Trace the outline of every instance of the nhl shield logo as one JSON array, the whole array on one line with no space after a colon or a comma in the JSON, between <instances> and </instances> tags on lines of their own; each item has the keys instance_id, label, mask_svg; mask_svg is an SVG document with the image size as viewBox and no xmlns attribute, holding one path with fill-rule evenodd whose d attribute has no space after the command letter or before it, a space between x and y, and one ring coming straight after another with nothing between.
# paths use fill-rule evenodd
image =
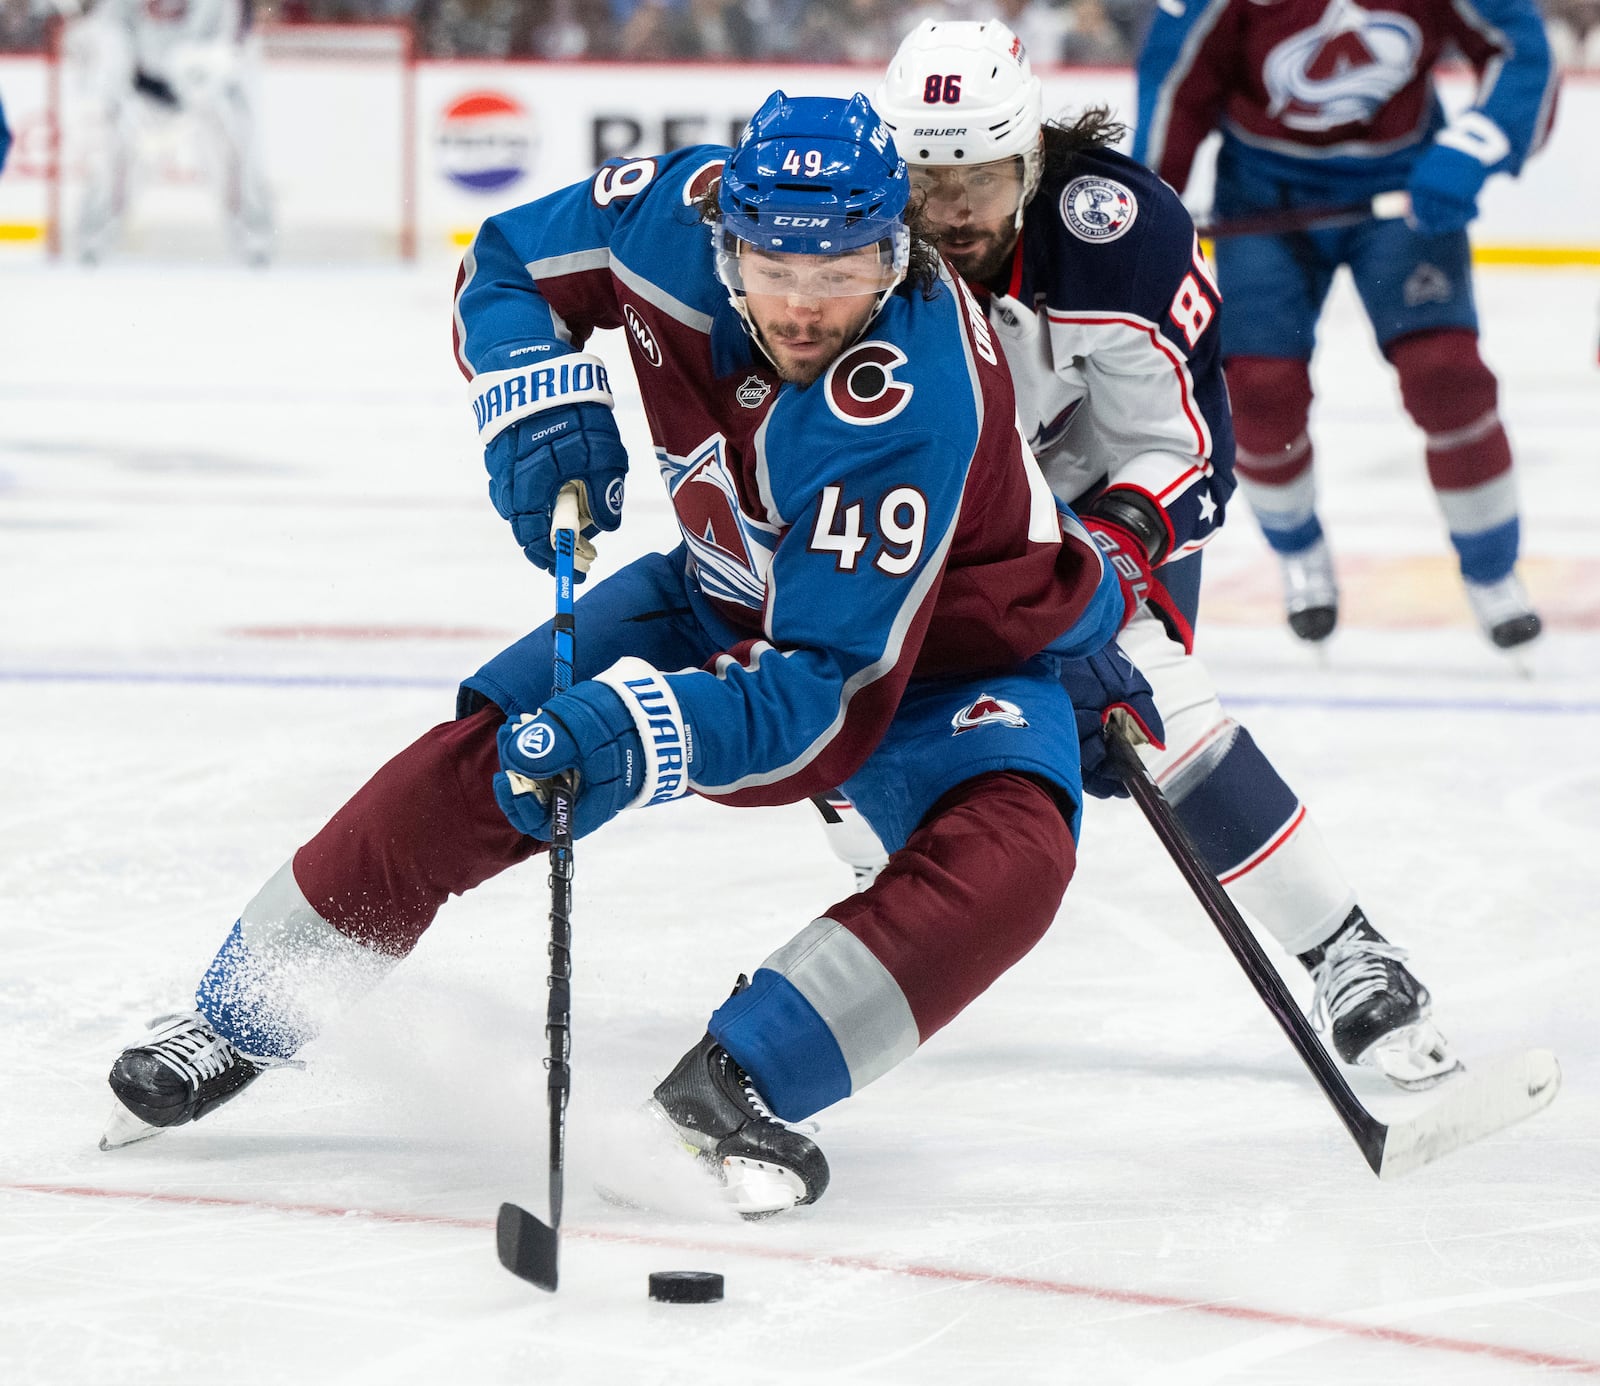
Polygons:
<instances>
[{"instance_id":1,"label":"nhl shield logo","mask_svg":"<svg viewBox=\"0 0 1600 1386\"><path fill-rule=\"evenodd\" d=\"M757 409L767 398L772 390L771 384L757 375L751 374L740 384L735 393L736 400L744 409Z\"/></svg>"},{"instance_id":2,"label":"nhl shield logo","mask_svg":"<svg viewBox=\"0 0 1600 1386\"><path fill-rule=\"evenodd\" d=\"M951 719L952 733L957 735L984 726L1006 726L1016 728L1026 728L1029 724L1019 707L1013 703L985 694L972 703L958 711Z\"/></svg>"},{"instance_id":3,"label":"nhl shield logo","mask_svg":"<svg viewBox=\"0 0 1600 1386\"><path fill-rule=\"evenodd\" d=\"M1067 228L1080 239L1090 242L1108 242L1119 238L1131 228L1137 216L1137 201L1130 189L1112 179L1096 176L1084 176L1070 182L1060 196L1060 213Z\"/></svg>"}]
</instances>

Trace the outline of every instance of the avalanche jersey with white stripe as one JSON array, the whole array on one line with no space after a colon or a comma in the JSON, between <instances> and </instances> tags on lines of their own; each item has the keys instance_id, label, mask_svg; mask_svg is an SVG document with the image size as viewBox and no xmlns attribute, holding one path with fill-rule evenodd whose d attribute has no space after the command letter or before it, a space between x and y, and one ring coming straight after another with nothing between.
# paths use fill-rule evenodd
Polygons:
<instances>
[{"instance_id":1,"label":"avalanche jersey with white stripe","mask_svg":"<svg viewBox=\"0 0 1600 1386\"><path fill-rule=\"evenodd\" d=\"M1489 170L1515 173L1547 134L1558 81L1541 18L1531 0L1379 0L1366 8L1352 0L1163 0L1138 62L1139 102L1134 154L1177 188L1184 188L1198 144L1212 128L1221 127L1226 154L1280 177L1335 178L1345 194L1403 186L1407 171L1446 122L1430 72L1451 48L1464 55L1480 79L1472 110L1498 133Z\"/></svg>"},{"instance_id":2,"label":"avalanche jersey with white stripe","mask_svg":"<svg viewBox=\"0 0 1600 1386\"><path fill-rule=\"evenodd\" d=\"M754 348L715 273L710 235L694 204L729 152L705 145L654 158L609 163L591 180L487 220L463 262L456 311L457 352L485 440L544 399L602 385L583 347L595 328L624 328L661 472L683 534L692 577L732 636L727 649L702 670L667 671L666 681L693 734L690 788L739 805L791 802L846 782L887 729L910 677L1009 669L1047 648L1069 656L1094 652L1114 633L1119 597L1093 543L1075 520L1062 518L1016 427L1011 383L987 322L970 293L945 276L929 294L902 285L860 339L807 389L783 382Z\"/></svg>"},{"instance_id":3,"label":"avalanche jersey with white stripe","mask_svg":"<svg viewBox=\"0 0 1600 1386\"><path fill-rule=\"evenodd\" d=\"M1109 485L1138 490L1158 506L1170 529L1167 562L1199 548L1214 534L1233 486L1234 446L1215 321L1221 294L1199 246L1191 219L1176 195L1147 169L1111 149L1079 152L1065 177L1045 178L1029 205L1004 291L991 294L988 311L1013 373L1020 419L1055 494L1076 506Z\"/></svg>"}]
</instances>

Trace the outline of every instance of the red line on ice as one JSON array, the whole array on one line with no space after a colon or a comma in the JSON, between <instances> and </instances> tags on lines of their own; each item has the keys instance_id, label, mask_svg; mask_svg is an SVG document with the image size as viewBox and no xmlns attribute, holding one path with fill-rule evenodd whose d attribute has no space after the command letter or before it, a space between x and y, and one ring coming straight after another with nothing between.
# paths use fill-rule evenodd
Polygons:
<instances>
[{"instance_id":1,"label":"red line on ice","mask_svg":"<svg viewBox=\"0 0 1600 1386\"><path fill-rule=\"evenodd\" d=\"M1509 1346L1235 1304L1206 1302L1165 1295L1040 1278L988 1273L954 1267L901 1263L868 1256L828 1256L787 1249L568 1227L563 1234L584 1241L639 1245L863 1271L934 1281L995 1286L1031 1293L1197 1313L1211 1317L1281 1327L1307 1328L1334 1335L1570 1371L1575 1374L1600 1376L1600 1362ZM0 1190L174 1205L289 1213L328 1218L352 1217L404 1225L440 1226L486 1232L494 1228L493 1220L410 1212L147 1191L33 1183L0 1183Z\"/></svg>"}]
</instances>

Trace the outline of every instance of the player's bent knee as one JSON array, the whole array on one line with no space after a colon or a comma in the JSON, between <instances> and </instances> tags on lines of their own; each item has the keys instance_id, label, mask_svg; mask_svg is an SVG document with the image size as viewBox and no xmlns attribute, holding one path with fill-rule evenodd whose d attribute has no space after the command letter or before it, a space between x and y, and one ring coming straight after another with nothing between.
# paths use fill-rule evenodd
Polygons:
<instances>
[{"instance_id":1,"label":"player's bent knee","mask_svg":"<svg viewBox=\"0 0 1600 1386\"><path fill-rule=\"evenodd\" d=\"M1240 447L1269 467L1273 459L1289 453L1306 430L1313 394L1308 362L1293 359L1236 355L1227 361L1225 374L1232 406L1235 431Z\"/></svg>"},{"instance_id":2,"label":"player's bent knee","mask_svg":"<svg viewBox=\"0 0 1600 1386\"><path fill-rule=\"evenodd\" d=\"M1053 922L1075 868L1076 850L1067 819L1073 808L1060 789L1022 772L990 772L966 780L942 796L869 891L849 897L829 911L829 917L858 937L893 977L904 994L924 1041L947 1023L1033 947Z\"/></svg>"},{"instance_id":3,"label":"player's bent knee","mask_svg":"<svg viewBox=\"0 0 1600 1386\"><path fill-rule=\"evenodd\" d=\"M1464 328L1411 334L1389 344L1386 355L1397 372L1404 408L1426 433L1435 434L1463 427L1497 409L1497 380L1480 355L1477 334Z\"/></svg>"}]
</instances>

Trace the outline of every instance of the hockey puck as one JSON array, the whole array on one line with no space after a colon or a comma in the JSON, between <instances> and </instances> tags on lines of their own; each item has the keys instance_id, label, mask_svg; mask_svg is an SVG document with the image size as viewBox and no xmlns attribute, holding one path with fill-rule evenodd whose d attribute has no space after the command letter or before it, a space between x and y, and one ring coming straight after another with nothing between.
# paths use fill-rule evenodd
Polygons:
<instances>
[{"instance_id":1,"label":"hockey puck","mask_svg":"<svg viewBox=\"0 0 1600 1386\"><path fill-rule=\"evenodd\" d=\"M659 1302L685 1304L720 1302L724 1294L724 1277L719 1273L700 1271L665 1271L651 1273L648 1278L650 1298Z\"/></svg>"}]
</instances>

